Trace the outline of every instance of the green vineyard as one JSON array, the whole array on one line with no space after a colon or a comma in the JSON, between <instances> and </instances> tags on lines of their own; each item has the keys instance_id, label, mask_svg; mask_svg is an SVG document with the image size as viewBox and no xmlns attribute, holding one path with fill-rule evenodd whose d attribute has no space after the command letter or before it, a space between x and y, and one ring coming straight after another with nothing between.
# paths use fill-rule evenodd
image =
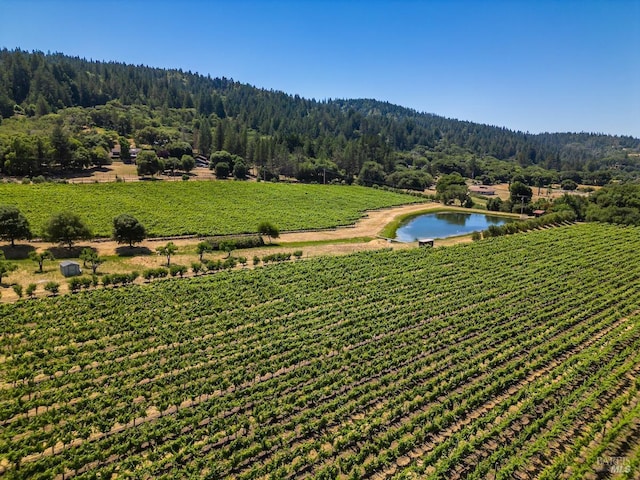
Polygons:
<instances>
[{"instance_id":1,"label":"green vineyard","mask_svg":"<svg viewBox=\"0 0 640 480\"><path fill-rule=\"evenodd\" d=\"M424 201L424 198L358 186L290 184L265 182L218 181L170 182L150 182L85 184L76 185L52 184L27 185L0 183L0 199L17 207L27 218L37 234L53 212L70 211L81 215L96 237L111 237L113 218L122 213L133 215L144 224L150 236L167 236L192 234L209 235L244 233L254 233L261 221L274 221L281 231L328 228L351 224L361 218L364 211Z\"/></svg>"},{"instance_id":2,"label":"green vineyard","mask_svg":"<svg viewBox=\"0 0 640 480\"><path fill-rule=\"evenodd\" d=\"M485 478L638 478L640 462L640 228L585 224L530 232L446 248L367 252L341 257L327 257L181 280L160 280L149 285L111 288L1 306L0 409L0 478L232 478L236 479Z\"/></svg>"}]
</instances>

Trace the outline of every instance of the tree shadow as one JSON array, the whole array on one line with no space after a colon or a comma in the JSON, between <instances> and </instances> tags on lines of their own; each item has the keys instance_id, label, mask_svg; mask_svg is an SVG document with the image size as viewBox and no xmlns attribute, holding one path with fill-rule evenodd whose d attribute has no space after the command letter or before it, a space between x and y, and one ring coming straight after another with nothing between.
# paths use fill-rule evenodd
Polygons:
<instances>
[{"instance_id":1,"label":"tree shadow","mask_svg":"<svg viewBox=\"0 0 640 480\"><path fill-rule=\"evenodd\" d=\"M88 248L96 252L97 252L96 248L92 247L83 246L77 245L79 246L72 246L71 248L63 246L57 246L51 247L47 249L57 259L62 259L79 258L83 249Z\"/></svg>"},{"instance_id":2,"label":"tree shadow","mask_svg":"<svg viewBox=\"0 0 640 480\"><path fill-rule=\"evenodd\" d=\"M115 251L117 255L123 257L144 256L152 254L151 250L147 247L143 246L136 246L132 247L126 246L120 246L122 247L117 247Z\"/></svg>"},{"instance_id":3,"label":"tree shadow","mask_svg":"<svg viewBox=\"0 0 640 480\"><path fill-rule=\"evenodd\" d=\"M14 246L6 245L0 246L0 250L4 253L6 260L20 260L29 258L29 253L36 250L34 246L28 245L17 244Z\"/></svg>"}]
</instances>

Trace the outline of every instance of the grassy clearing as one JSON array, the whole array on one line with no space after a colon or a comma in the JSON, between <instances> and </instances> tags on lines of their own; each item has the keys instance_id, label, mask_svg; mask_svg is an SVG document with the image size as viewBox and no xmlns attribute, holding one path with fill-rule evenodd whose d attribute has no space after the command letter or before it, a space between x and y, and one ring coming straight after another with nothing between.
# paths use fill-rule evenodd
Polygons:
<instances>
[{"instance_id":1,"label":"grassy clearing","mask_svg":"<svg viewBox=\"0 0 640 480\"><path fill-rule=\"evenodd\" d=\"M96 237L109 237L113 218L122 212L136 216L146 227L150 236L195 235L213 235L255 232L259 221L269 221L278 226L281 231L330 228L354 223L368 210L419 202L420 198L380 190L356 186L334 186L223 181L203 182L151 182L68 185L60 184L23 185L19 184L0 184L0 202L16 205L27 217L37 233L52 213L68 210L78 213L87 222Z\"/></svg>"},{"instance_id":2,"label":"grassy clearing","mask_svg":"<svg viewBox=\"0 0 640 480\"><path fill-rule=\"evenodd\" d=\"M285 247L290 248L298 247L315 246L325 245L340 244L350 244L363 243L371 241L375 238L372 237L365 236L361 237L345 238L326 240L317 240L294 242L279 242L273 246Z\"/></svg>"}]
</instances>

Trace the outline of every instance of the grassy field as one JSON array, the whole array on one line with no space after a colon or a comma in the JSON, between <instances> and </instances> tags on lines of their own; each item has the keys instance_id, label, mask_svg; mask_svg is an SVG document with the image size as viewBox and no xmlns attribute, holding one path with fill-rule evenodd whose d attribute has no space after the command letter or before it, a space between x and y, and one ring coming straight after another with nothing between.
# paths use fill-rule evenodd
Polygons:
<instances>
[{"instance_id":1,"label":"grassy field","mask_svg":"<svg viewBox=\"0 0 640 480\"><path fill-rule=\"evenodd\" d=\"M420 201L417 197L357 186L334 186L223 181L185 182L165 182L108 183L75 185L55 184L22 185L18 184L0 184L0 203L16 205L27 217L37 233L52 213L65 210L78 213L88 224L96 236L110 237L113 218L122 213L134 215L145 225L150 236L164 236L194 234L208 235L255 232L260 221L270 221L283 231L327 228L351 224L360 218L364 211Z\"/></svg>"},{"instance_id":2,"label":"grassy field","mask_svg":"<svg viewBox=\"0 0 640 480\"><path fill-rule=\"evenodd\" d=\"M163 280L143 286L102 289L49 299L29 300L0 306L4 326L0 342L0 465L4 478L165 478L338 478L523 478L636 478L640 467L640 297L639 228L585 224L496 238L448 248L367 252L341 257L326 257L183 280Z\"/></svg>"}]
</instances>

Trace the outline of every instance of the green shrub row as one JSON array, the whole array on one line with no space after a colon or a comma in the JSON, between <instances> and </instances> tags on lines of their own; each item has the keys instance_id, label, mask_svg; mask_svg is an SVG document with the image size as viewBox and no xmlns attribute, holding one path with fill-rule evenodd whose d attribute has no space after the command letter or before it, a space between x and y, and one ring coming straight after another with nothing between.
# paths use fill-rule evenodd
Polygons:
<instances>
[{"instance_id":1,"label":"green shrub row","mask_svg":"<svg viewBox=\"0 0 640 480\"><path fill-rule=\"evenodd\" d=\"M102 278L102 282L104 286L113 285L113 286L122 285L127 285L133 283L139 276L138 272L135 271L130 273L117 273L105 275Z\"/></svg>"},{"instance_id":2,"label":"green shrub row","mask_svg":"<svg viewBox=\"0 0 640 480\"><path fill-rule=\"evenodd\" d=\"M263 238L259 235L236 236L231 235L227 236L222 236L213 238L209 238L205 241L210 245L212 250L221 250L221 244L231 242L236 249L240 249L261 247L265 245Z\"/></svg>"},{"instance_id":3,"label":"green shrub row","mask_svg":"<svg viewBox=\"0 0 640 480\"><path fill-rule=\"evenodd\" d=\"M500 226L494 225L483 231L474 233L472 239L477 240L484 238L494 237L523 232L550 225L556 225L567 222L574 222L576 218L575 214L572 210L548 214L537 218L522 221L506 223Z\"/></svg>"}]
</instances>

